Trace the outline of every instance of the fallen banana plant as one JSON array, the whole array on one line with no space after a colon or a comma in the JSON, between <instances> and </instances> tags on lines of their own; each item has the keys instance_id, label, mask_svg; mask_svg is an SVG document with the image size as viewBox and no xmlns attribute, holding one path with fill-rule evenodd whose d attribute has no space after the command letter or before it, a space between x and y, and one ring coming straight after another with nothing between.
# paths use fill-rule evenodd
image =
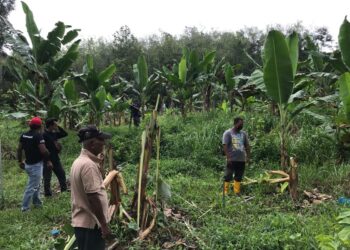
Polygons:
<instances>
[{"instance_id":1,"label":"fallen banana plant","mask_svg":"<svg viewBox=\"0 0 350 250\"><path fill-rule=\"evenodd\" d=\"M298 176L297 169L297 164L294 158L290 156L290 169L289 173L284 172L286 171L278 170L270 170L265 172L265 174L261 174L259 178L258 179L254 179L246 177L245 176L245 181L242 182L242 185L258 184L265 183L271 184L282 183L288 183L289 190L291 198L296 201L297 195Z\"/></svg>"},{"instance_id":2,"label":"fallen banana plant","mask_svg":"<svg viewBox=\"0 0 350 250\"><path fill-rule=\"evenodd\" d=\"M128 192L123 176L120 170L113 161L113 151L110 146L104 153L99 156L101 158L100 171L102 176L105 177L103 183L106 189L110 191L110 196L108 212L108 224L116 217L118 213L119 222L126 225L131 222L137 221L138 236L134 241L144 240L150 233L156 224L157 213L158 211L156 203L152 198L146 196L147 177L152 150L153 142L157 141L157 169L156 173L157 183L157 189L165 185L159 176L159 158L160 136L160 130L157 121L157 112L159 100L159 96L149 124L144 132L143 130L142 138L140 162L137 175L137 189L134 194L131 204L129 213L124 209L121 203L121 190L123 194L127 194ZM105 170L104 163L106 158L108 159L109 167L109 173L105 176L106 171ZM108 249L115 249L118 245L116 241L112 241ZM66 247L70 248L76 239L72 239ZM157 193L156 200L158 195L158 190Z\"/></svg>"}]
</instances>

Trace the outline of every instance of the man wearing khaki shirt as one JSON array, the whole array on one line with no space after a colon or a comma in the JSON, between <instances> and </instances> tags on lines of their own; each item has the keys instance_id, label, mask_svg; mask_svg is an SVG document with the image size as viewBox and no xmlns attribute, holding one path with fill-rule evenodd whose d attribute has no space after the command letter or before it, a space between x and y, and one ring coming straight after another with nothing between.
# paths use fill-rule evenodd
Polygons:
<instances>
[{"instance_id":1,"label":"man wearing khaki shirt","mask_svg":"<svg viewBox=\"0 0 350 250\"><path fill-rule=\"evenodd\" d=\"M90 125L78 131L79 142L81 142L83 147L80 156L74 162L71 169L71 192L72 214L72 221L79 250L94 250L105 249L105 239L110 236L111 232L107 224L108 200L107 194L104 186L102 177L98 167L100 160L97 156L103 151L105 140L111 138L111 135L99 131L96 126Z\"/></svg>"}]
</instances>

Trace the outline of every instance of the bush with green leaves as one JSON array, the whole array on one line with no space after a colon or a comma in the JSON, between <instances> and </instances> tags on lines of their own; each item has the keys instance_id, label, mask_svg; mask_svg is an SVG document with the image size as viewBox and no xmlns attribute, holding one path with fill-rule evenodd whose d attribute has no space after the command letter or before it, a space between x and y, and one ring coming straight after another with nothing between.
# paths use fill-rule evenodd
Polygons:
<instances>
[{"instance_id":1,"label":"bush with green leaves","mask_svg":"<svg viewBox=\"0 0 350 250\"><path fill-rule=\"evenodd\" d=\"M334 225L332 229L335 231L333 234L320 234L316 236L316 239L318 243L318 245L321 250L332 250L349 249L350 247L350 209L345 209L347 210L342 211L336 219L338 223Z\"/></svg>"}]
</instances>

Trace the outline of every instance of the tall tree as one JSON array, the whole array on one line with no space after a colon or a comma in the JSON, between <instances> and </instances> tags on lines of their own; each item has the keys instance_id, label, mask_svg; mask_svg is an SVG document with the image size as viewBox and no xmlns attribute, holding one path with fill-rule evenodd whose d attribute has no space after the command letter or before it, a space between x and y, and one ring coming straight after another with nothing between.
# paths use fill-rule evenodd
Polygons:
<instances>
[{"instance_id":1,"label":"tall tree","mask_svg":"<svg viewBox=\"0 0 350 250\"><path fill-rule=\"evenodd\" d=\"M0 3L0 14L1 18L7 19L8 15L14 8L15 0L1 0ZM7 26L4 21L0 19L0 57L4 52L3 53L4 38L3 34L7 28Z\"/></svg>"},{"instance_id":2,"label":"tall tree","mask_svg":"<svg viewBox=\"0 0 350 250\"><path fill-rule=\"evenodd\" d=\"M118 70L119 75L127 80L133 79L133 64L138 60L138 56L142 53L142 49L141 45L135 36L131 32L130 28L127 26L122 26L118 31L114 33L114 41L113 39L114 50L115 64Z\"/></svg>"}]
</instances>

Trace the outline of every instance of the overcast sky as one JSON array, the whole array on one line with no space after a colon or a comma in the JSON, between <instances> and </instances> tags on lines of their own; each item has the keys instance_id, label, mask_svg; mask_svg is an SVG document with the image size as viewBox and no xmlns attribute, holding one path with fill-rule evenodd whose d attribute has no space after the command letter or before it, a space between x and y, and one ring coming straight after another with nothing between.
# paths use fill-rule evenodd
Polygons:
<instances>
[{"instance_id":1,"label":"overcast sky","mask_svg":"<svg viewBox=\"0 0 350 250\"><path fill-rule=\"evenodd\" d=\"M327 26L334 39L337 40L339 28L346 14L350 16L350 0L271 0L170 0L37 0L25 0L33 12L38 27L44 35L53 28L57 20L81 29L80 36L84 38L93 37L103 37L110 39L113 33L123 25L128 25L133 33L138 37L145 37L151 34L159 34L160 30L176 35L181 34L186 26L195 26L204 31L209 31L213 29L221 31L235 31L247 27L257 27L264 30L266 26L275 24L288 25L301 21L304 26L311 29L322 26ZM16 29L25 31L25 17L19 0L16 0L16 8L10 15L9 19Z\"/></svg>"}]
</instances>

